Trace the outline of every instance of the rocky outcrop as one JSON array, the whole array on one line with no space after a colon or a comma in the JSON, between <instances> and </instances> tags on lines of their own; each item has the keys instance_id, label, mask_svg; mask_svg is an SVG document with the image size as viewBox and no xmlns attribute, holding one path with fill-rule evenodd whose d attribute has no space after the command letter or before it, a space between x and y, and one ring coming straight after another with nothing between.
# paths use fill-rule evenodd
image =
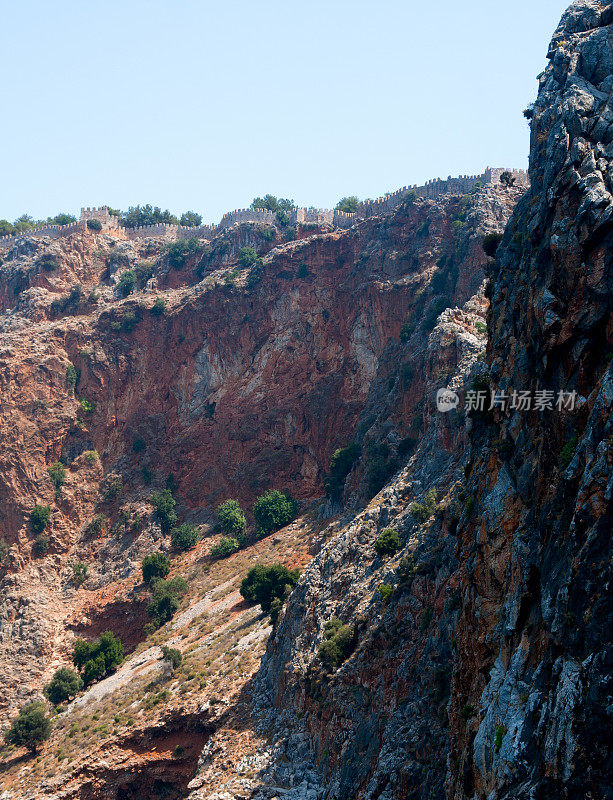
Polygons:
<instances>
[{"instance_id":1,"label":"rocky outcrop","mask_svg":"<svg viewBox=\"0 0 613 800\"><path fill-rule=\"evenodd\" d=\"M517 206L492 266L488 356L490 388L497 392L546 390L555 398L552 407L529 411L510 408L472 417L472 452L468 491L477 498L472 516L459 530L462 606L450 710L452 737L448 793L452 798L592 798L609 796L611 777L608 745L611 654L610 562L613 375L610 360L613 330L611 326L613 219L613 119L610 100L613 87L613 10L610 3L583 0L572 5L555 32L533 112L530 169L531 188ZM576 408L556 407L559 391L576 392Z\"/></svg>"}]
</instances>

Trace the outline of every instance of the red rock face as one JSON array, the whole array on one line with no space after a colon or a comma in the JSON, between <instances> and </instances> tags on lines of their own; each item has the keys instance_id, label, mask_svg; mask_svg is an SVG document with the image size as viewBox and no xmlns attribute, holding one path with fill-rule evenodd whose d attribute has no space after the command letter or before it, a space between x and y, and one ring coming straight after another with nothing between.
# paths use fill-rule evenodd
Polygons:
<instances>
[{"instance_id":1,"label":"red rock face","mask_svg":"<svg viewBox=\"0 0 613 800\"><path fill-rule=\"evenodd\" d=\"M4 561L2 612L6 633L0 640L0 660L19 689L2 711L11 712L37 693L56 667L66 663L75 634L92 636L111 626L131 649L138 643L144 603L133 605L142 557L164 543L148 498L171 477L182 518L208 523L218 502L234 496L250 511L252 500L270 486L291 492L305 506L324 495L323 482L333 450L357 438L363 453L346 482L345 501L361 507L407 459L412 446L432 419L430 390L456 373L468 347L472 358L485 342L475 326L487 302L476 298L472 312L462 309L484 279L483 233L502 227L521 192L493 186L465 199L451 196L409 203L387 217L373 218L348 231L319 232L291 242L263 240L256 226L240 226L191 255L180 269L171 269L161 241L123 242L85 232L51 243L40 240L7 253L2 274L22 291L5 290L0 376L3 410L0 426L0 535L11 547ZM48 555L35 556L29 515L35 501L51 507ZM79 558L88 562L87 603L74 589L70 570ZM462 436L457 427L440 422L442 450L453 451ZM60 458L66 467L65 481L56 497L46 469ZM257 246L263 261L243 270L238 263L241 246ZM136 290L122 298L119 279L129 269L136 273ZM56 254L58 267L46 272L38 266L47 248ZM113 478L122 477L122 489L114 499L106 493ZM456 307L433 335L439 313L449 306ZM151 310L158 297L166 303L161 314ZM79 377L75 388L70 384L73 366ZM102 528L90 524L100 515Z\"/></svg>"}]
</instances>

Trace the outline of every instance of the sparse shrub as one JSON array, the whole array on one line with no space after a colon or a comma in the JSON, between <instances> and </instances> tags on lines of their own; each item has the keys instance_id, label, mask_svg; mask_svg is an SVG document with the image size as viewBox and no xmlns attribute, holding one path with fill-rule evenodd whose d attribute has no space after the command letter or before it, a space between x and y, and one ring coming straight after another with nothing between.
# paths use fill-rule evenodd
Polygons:
<instances>
[{"instance_id":1,"label":"sparse shrub","mask_svg":"<svg viewBox=\"0 0 613 800\"><path fill-rule=\"evenodd\" d=\"M269 566L258 564L251 568L241 584L240 593L248 602L259 603L264 612L270 612L273 599L277 598L281 600L285 599L286 593L294 587L298 580L299 570L290 570L281 564L277 563Z\"/></svg>"},{"instance_id":2,"label":"sparse shrub","mask_svg":"<svg viewBox=\"0 0 613 800\"><path fill-rule=\"evenodd\" d=\"M560 453L560 465L565 469L569 465L573 458L578 444L578 435L575 433L563 447Z\"/></svg>"},{"instance_id":3,"label":"sparse shrub","mask_svg":"<svg viewBox=\"0 0 613 800\"><path fill-rule=\"evenodd\" d=\"M361 453L360 448L356 443L351 443L345 447L337 449L332 455L329 474L323 483L327 494L331 499L338 500L342 497L345 481L353 466L359 458Z\"/></svg>"},{"instance_id":4,"label":"sparse shrub","mask_svg":"<svg viewBox=\"0 0 613 800\"><path fill-rule=\"evenodd\" d=\"M88 219L86 224L89 230L96 232L102 231L102 224L100 220L94 219Z\"/></svg>"},{"instance_id":5,"label":"sparse shrub","mask_svg":"<svg viewBox=\"0 0 613 800\"><path fill-rule=\"evenodd\" d=\"M411 436L407 436L402 439L398 444L397 449L399 455L403 457L407 456L413 452L416 446L418 441L415 437Z\"/></svg>"},{"instance_id":6,"label":"sparse shrub","mask_svg":"<svg viewBox=\"0 0 613 800\"><path fill-rule=\"evenodd\" d=\"M425 523L434 513L436 509L436 489L432 488L426 495L422 502L414 502L410 505L409 510L417 522L421 524Z\"/></svg>"},{"instance_id":7,"label":"sparse shrub","mask_svg":"<svg viewBox=\"0 0 613 800\"><path fill-rule=\"evenodd\" d=\"M378 591L384 603L387 604L392 596L394 588L392 584L379 584Z\"/></svg>"},{"instance_id":8,"label":"sparse shrub","mask_svg":"<svg viewBox=\"0 0 613 800\"><path fill-rule=\"evenodd\" d=\"M501 748L503 738L506 732L504 725L498 725L495 730L494 749L495 747L496 752L499 752Z\"/></svg>"},{"instance_id":9,"label":"sparse shrub","mask_svg":"<svg viewBox=\"0 0 613 800\"><path fill-rule=\"evenodd\" d=\"M160 627L171 619L180 606L181 599L187 591L188 586L186 581L180 575L173 578L165 580L163 579L156 581L153 587L152 599L147 608L147 612L152 619L156 627Z\"/></svg>"},{"instance_id":10,"label":"sparse shrub","mask_svg":"<svg viewBox=\"0 0 613 800\"><path fill-rule=\"evenodd\" d=\"M10 548L7 542L2 538L0 538L0 568L8 561L9 556Z\"/></svg>"},{"instance_id":11,"label":"sparse shrub","mask_svg":"<svg viewBox=\"0 0 613 800\"><path fill-rule=\"evenodd\" d=\"M121 275L117 285L118 291L120 295L126 297L132 293L136 285L137 278L135 272L132 270L126 270Z\"/></svg>"},{"instance_id":12,"label":"sparse shrub","mask_svg":"<svg viewBox=\"0 0 613 800\"><path fill-rule=\"evenodd\" d=\"M171 565L170 559L164 554L158 551L158 552L145 556L142 562L142 569L143 579L145 583L150 583L153 579L166 577L170 571Z\"/></svg>"},{"instance_id":13,"label":"sparse shrub","mask_svg":"<svg viewBox=\"0 0 613 800\"><path fill-rule=\"evenodd\" d=\"M451 298L443 297L433 301L423 319L422 327L425 331L429 331L434 328L441 313L451 305Z\"/></svg>"},{"instance_id":14,"label":"sparse shrub","mask_svg":"<svg viewBox=\"0 0 613 800\"><path fill-rule=\"evenodd\" d=\"M391 528L385 528L375 541L374 546L378 556L382 557L382 556L395 553L400 549L400 540L397 532Z\"/></svg>"},{"instance_id":15,"label":"sparse shrub","mask_svg":"<svg viewBox=\"0 0 613 800\"><path fill-rule=\"evenodd\" d=\"M156 510L164 531L170 530L179 519L175 511L176 502L170 489L165 489L160 492L156 492L151 495L150 501Z\"/></svg>"},{"instance_id":16,"label":"sparse shrub","mask_svg":"<svg viewBox=\"0 0 613 800\"><path fill-rule=\"evenodd\" d=\"M324 640L318 650L318 657L329 670L334 671L351 653L355 646L355 626L351 624L343 624L340 619L333 617L324 625Z\"/></svg>"},{"instance_id":17,"label":"sparse shrub","mask_svg":"<svg viewBox=\"0 0 613 800\"><path fill-rule=\"evenodd\" d=\"M474 706L470 704L464 704L459 712L464 720L467 721L474 715L476 710Z\"/></svg>"},{"instance_id":18,"label":"sparse shrub","mask_svg":"<svg viewBox=\"0 0 613 800\"><path fill-rule=\"evenodd\" d=\"M123 480L121 475L109 475L103 495L103 501L106 503L110 503L117 499L121 494L123 490Z\"/></svg>"},{"instance_id":19,"label":"sparse shrub","mask_svg":"<svg viewBox=\"0 0 613 800\"><path fill-rule=\"evenodd\" d=\"M138 437L133 440L132 448L135 453L139 453L143 452L146 448L146 442L142 437Z\"/></svg>"},{"instance_id":20,"label":"sparse shrub","mask_svg":"<svg viewBox=\"0 0 613 800\"><path fill-rule=\"evenodd\" d=\"M79 398L79 403L83 412L88 415L93 414L96 408L96 405L94 401L92 401L85 397Z\"/></svg>"},{"instance_id":21,"label":"sparse shrub","mask_svg":"<svg viewBox=\"0 0 613 800\"><path fill-rule=\"evenodd\" d=\"M475 322L475 327L478 333L483 335L487 333L487 325L482 322L479 321Z\"/></svg>"},{"instance_id":22,"label":"sparse shrub","mask_svg":"<svg viewBox=\"0 0 613 800\"><path fill-rule=\"evenodd\" d=\"M174 549L182 552L193 548L198 542L200 537L198 531L194 526L184 522L181 526L175 527L171 530L171 542Z\"/></svg>"},{"instance_id":23,"label":"sparse shrub","mask_svg":"<svg viewBox=\"0 0 613 800\"><path fill-rule=\"evenodd\" d=\"M475 505L476 500L473 494L467 496L464 505L464 509L467 517L470 517L472 515Z\"/></svg>"},{"instance_id":24,"label":"sparse shrub","mask_svg":"<svg viewBox=\"0 0 613 800\"><path fill-rule=\"evenodd\" d=\"M161 316L165 314L166 308L166 304L165 300L161 297L157 297L151 309L151 313L156 316Z\"/></svg>"},{"instance_id":25,"label":"sparse shrub","mask_svg":"<svg viewBox=\"0 0 613 800\"><path fill-rule=\"evenodd\" d=\"M280 599L275 597L271 602L270 613L270 618L271 624L275 627L278 621L279 616L284 602Z\"/></svg>"},{"instance_id":26,"label":"sparse shrub","mask_svg":"<svg viewBox=\"0 0 613 800\"><path fill-rule=\"evenodd\" d=\"M115 669L123 661L124 653L122 642L110 631L104 631L99 638L90 642L80 639L76 640L73 656L73 663L82 675L83 681L86 686L104 677Z\"/></svg>"},{"instance_id":27,"label":"sparse shrub","mask_svg":"<svg viewBox=\"0 0 613 800\"><path fill-rule=\"evenodd\" d=\"M56 498L60 495L62 486L64 485L66 477L66 471L62 463L58 461L50 464L47 469L50 478L54 486Z\"/></svg>"},{"instance_id":28,"label":"sparse shrub","mask_svg":"<svg viewBox=\"0 0 613 800\"><path fill-rule=\"evenodd\" d=\"M239 263L241 267L246 268L252 266L256 262L258 257L255 248L248 246L240 247L238 255L239 259Z\"/></svg>"},{"instance_id":29,"label":"sparse shrub","mask_svg":"<svg viewBox=\"0 0 613 800\"><path fill-rule=\"evenodd\" d=\"M93 464L99 462L99 455L97 450L91 450L89 451L85 451L84 456L86 460L89 464Z\"/></svg>"},{"instance_id":30,"label":"sparse shrub","mask_svg":"<svg viewBox=\"0 0 613 800\"><path fill-rule=\"evenodd\" d=\"M75 672L68 668L64 667L57 670L52 677L50 682L44 688L44 693L47 698L52 704L57 705L72 698L82 689L83 685L81 677Z\"/></svg>"},{"instance_id":31,"label":"sparse shrub","mask_svg":"<svg viewBox=\"0 0 613 800\"><path fill-rule=\"evenodd\" d=\"M229 499L217 507L217 513L219 521L225 533L232 537L241 545L245 543L246 518L237 500L233 499Z\"/></svg>"},{"instance_id":32,"label":"sparse shrub","mask_svg":"<svg viewBox=\"0 0 613 800\"><path fill-rule=\"evenodd\" d=\"M50 544L49 538L45 536L38 536L34 542L33 547L33 551L36 556L42 556L46 554L49 550Z\"/></svg>"},{"instance_id":33,"label":"sparse shrub","mask_svg":"<svg viewBox=\"0 0 613 800\"><path fill-rule=\"evenodd\" d=\"M414 322L410 318L403 323L400 332L400 342L406 343L410 338L415 328Z\"/></svg>"},{"instance_id":34,"label":"sparse shrub","mask_svg":"<svg viewBox=\"0 0 613 800\"><path fill-rule=\"evenodd\" d=\"M503 237L503 233L499 232L496 232L485 235L482 242L482 248L485 254L489 257L494 258Z\"/></svg>"},{"instance_id":35,"label":"sparse shrub","mask_svg":"<svg viewBox=\"0 0 613 800\"><path fill-rule=\"evenodd\" d=\"M178 270L183 268L189 256L195 254L199 251L199 242L197 238L190 238L186 240L179 240L170 243L166 246L166 250L168 262L171 267Z\"/></svg>"},{"instance_id":36,"label":"sparse shrub","mask_svg":"<svg viewBox=\"0 0 613 800\"><path fill-rule=\"evenodd\" d=\"M80 561L78 561L73 564L73 583L78 587L82 585L85 581L87 577L88 568L86 564Z\"/></svg>"},{"instance_id":37,"label":"sparse shrub","mask_svg":"<svg viewBox=\"0 0 613 800\"><path fill-rule=\"evenodd\" d=\"M211 557L217 559L224 558L239 550L239 542L234 538L222 537L217 544L211 547L210 552Z\"/></svg>"},{"instance_id":38,"label":"sparse shrub","mask_svg":"<svg viewBox=\"0 0 613 800\"><path fill-rule=\"evenodd\" d=\"M42 269L46 271L54 271L59 268L59 264L57 256L51 253L46 253L41 256L38 262Z\"/></svg>"},{"instance_id":39,"label":"sparse shrub","mask_svg":"<svg viewBox=\"0 0 613 800\"><path fill-rule=\"evenodd\" d=\"M152 481L153 477L153 472L149 466L144 466L141 473L143 481L146 485L150 485Z\"/></svg>"},{"instance_id":40,"label":"sparse shrub","mask_svg":"<svg viewBox=\"0 0 613 800\"><path fill-rule=\"evenodd\" d=\"M51 722L46 716L44 703L37 701L28 704L22 708L18 715L12 722L10 727L5 735L5 741L7 745L25 746L31 753L35 753L43 742L49 738L52 727Z\"/></svg>"},{"instance_id":41,"label":"sparse shrub","mask_svg":"<svg viewBox=\"0 0 613 800\"><path fill-rule=\"evenodd\" d=\"M183 659L181 651L175 648L171 648L165 645L163 645L161 649L164 660L170 664L173 672L181 666Z\"/></svg>"},{"instance_id":42,"label":"sparse shrub","mask_svg":"<svg viewBox=\"0 0 613 800\"><path fill-rule=\"evenodd\" d=\"M273 240L275 235L275 229L271 227L265 226L261 226L259 230L260 234L265 241L269 242Z\"/></svg>"},{"instance_id":43,"label":"sparse shrub","mask_svg":"<svg viewBox=\"0 0 613 800\"><path fill-rule=\"evenodd\" d=\"M409 583L415 575L417 571L417 567L415 561L415 557L413 553L410 554L401 558L397 566L396 574L400 583Z\"/></svg>"},{"instance_id":44,"label":"sparse shrub","mask_svg":"<svg viewBox=\"0 0 613 800\"><path fill-rule=\"evenodd\" d=\"M434 611L432 607L427 607L422 615L419 628L421 632L425 632L428 628L433 618Z\"/></svg>"},{"instance_id":45,"label":"sparse shrub","mask_svg":"<svg viewBox=\"0 0 613 800\"><path fill-rule=\"evenodd\" d=\"M35 504L30 514L30 523L33 533L41 533L48 525L50 518L50 506Z\"/></svg>"},{"instance_id":46,"label":"sparse shrub","mask_svg":"<svg viewBox=\"0 0 613 800\"><path fill-rule=\"evenodd\" d=\"M184 747L180 745L176 745L176 746L173 751L172 756L174 759L180 759L184 756L185 752L185 748Z\"/></svg>"},{"instance_id":47,"label":"sparse shrub","mask_svg":"<svg viewBox=\"0 0 613 800\"><path fill-rule=\"evenodd\" d=\"M80 371L71 363L66 367L65 380L65 384L67 389L72 393L78 383L80 376Z\"/></svg>"},{"instance_id":48,"label":"sparse shrub","mask_svg":"<svg viewBox=\"0 0 613 800\"><path fill-rule=\"evenodd\" d=\"M106 527L107 521L106 517L102 514L97 514L92 520L88 526L86 531L88 535L99 535Z\"/></svg>"},{"instance_id":49,"label":"sparse shrub","mask_svg":"<svg viewBox=\"0 0 613 800\"><path fill-rule=\"evenodd\" d=\"M398 463L391 453L388 445L384 442L377 448L372 448L367 465L368 491L370 496L373 496L379 492L398 467Z\"/></svg>"}]
</instances>

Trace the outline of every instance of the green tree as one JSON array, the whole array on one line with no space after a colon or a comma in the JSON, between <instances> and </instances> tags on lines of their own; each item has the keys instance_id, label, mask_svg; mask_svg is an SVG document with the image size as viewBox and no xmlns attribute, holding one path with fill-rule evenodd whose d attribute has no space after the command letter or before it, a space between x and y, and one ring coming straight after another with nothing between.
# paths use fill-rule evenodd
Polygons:
<instances>
[{"instance_id":1,"label":"green tree","mask_svg":"<svg viewBox=\"0 0 613 800\"><path fill-rule=\"evenodd\" d=\"M49 550L50 544L49 538L45 536L38 536L33 545L33 551L36 556L42 556L46 554Z\"/></svg>"},{"instance_id":2,"label":"green tree","mask_svg":"<svg viewBox=\"0 0 613 800\"><path fill-rule=\"evenodd\" d=\"M494 258L503 236L503 232L496 232L485 235L482 241L482 248L486 255L492 258Z\"/></svg>"},{"instance_id":3,"label":"green tree","mask_svg":"<svg viewBox=\"0 0 613 800\"><path fill-rule=\"evenodd\" d=\"M165 248L169 265L174 269L181 269L185 264L189 256L198 253L200 248L200 244L197 238L193 237L185 240L179 240L169 243Z\"/></svg>"},{"instance_id":4,"label":"green tree","mask_svg":"<svg viewBox=\"0 0 613 800\"><path fill-rule=\"evenodd\" d=\"M335 208L339 211L347 213L357 213L359 201L357 196L349 196L347 197L343 197L337 204Z\"/></svg>"},{"instance_id":5,"label":"green tree","mask_svg":"<svg viewBox=\"0 0 613 800\"><path fill-rule=\"evenodd\" d=\"M277 490L270 490L264 495L259 497L256 501L253 511L254 517L261 530L264 534L268 534L277 530L290 523L298 515L298 504L288 495L282 493Z\"/></svg>"},{"instance_id":6,"label":"green tree","mask_svg":"<svg viewBox=\"0 0 613 800\"><path fill-rule=\"evenodd\" d=\"M102 221L95 219L88 219L86 224L87 224L88 229L93 231L98 232L102 230Z\"/></svg>"},{"instance_id":7,"label":"green tree","mask_svg":"<svg viewBox=\"0 0 613 800\"><path fill-rule=\"evenodd\" d=\"M166 555L160 552L156 552L145 557L142 562L142 569L143 579L145 583L149 583L156 578L165 578L169 573L171 566L171 561Z\"/></svg>"},{"instance_id":8,"label":"green tree","mask_svg":"<svg viewBox=\"0 0 613 800\"><path fill-rule=\"evenodd\" d=\"M77 221L75 216L67 213L60 213L53 217L49 217L47 221L49 224L58 225L66 225Z\"/></svg>"},{"instance_id":9,"label":"green tree","mask_svg":"<svg viewBox=\"0 0 613 800\"><path fill-rule=\"evenodd\" d=\"M33 533L41 533L48 525L50 518L50 506L35 504L30 514L30 523Z\"/></svg>"},{"instance_id":10,"label":"green tree","mask_svg":"<svg viewBox=\"0 0 613 800\"><path fill-rule=\"evenodd\" d=\"M50 702L56 705L68 700L76 695L83 687L83 682L80 676L75 672L68 668L64 667L57 670L52 677L50 682L44 688L44 693Z\"/></svg>"},{"instance_id":11,"label":"green tree","mask_svg":"<svg viewBox=\"0 0 613 800\"><path fill-rule=\"evenodd\" d=\"M163 659L170 664L173 672L182 664L183 658L181 651L175 648L171 648L165 645L161 647Z\"/></svg>"},{"instance_id":12,"label":"green tree","mask_svg":"<svg viewBox=\"0 0 613 800\"><path fill-rule=\"evenodd\" d=\"M171 542L174 549L180 551L186 551L193 548L199 540L200 536L197 530L194 526L184 522L183 524L171 530Z\"/></svg>"},{"instance_id":13,"label":"green tree","mask_svg":"<svg viewBox=\"0 0 613 800\"><path fill-rule=\"evenodd\" d=\"M187 227L196 227L202 225L202 216L194 211L188 211L184 212L180 218L180 225Z\"/></svg>"},{"instance_id":14,"label":"green tree","mask_svg":"<svg viewBox=\"0 0 613 800\"><path fill-rule=\"evenodd\" d=\"M295 586L299 577L299 570L290 570L281 564L277 563L269 566L258 564L251 568L241 584L240 593L248 602L259 603L264 612L270 611L272 602L275 598L283 600L289 590Z\"/></svg>"},{"instance_id":15,"label":"green tree","mask_svg":"<svg viewBox=\"0 0 613 800\"><path fill-rule=\"evenodd\" d=\"M324 626L324 640L318 650L318 657L327 668L334 671L350 654L354 648L356 635L355 626L350 624L343 624L341 620L336 617L332 617Z\"/></svg>"},{"instance_id":16,"label":"green tree","mask_svg":"<svg viewBox=\"0 0 613 800\"><path fill-rule=\"evenodd\" d=\"M436 489L432 488L425 496L423 502L414 502L409 506L409 510L417 522L423 524L434 514L436 507Z\"/></svg>"},{"instance_id":17,"label":"green tree","mask_svg":"<svg viewBox=\"0 0 613 800\"><path fill-rule=\"evenodd\" d=\"M246 520L245 515L237 500L233 499L229 499L217 507L217 515L222 528L226 534L236 539L240 545L245 543Z\"/></svg>"},{"instance_id":18,"label":"green tree","mask_svg":"<svg viewBox=\"0 0 613 800\"><path fill-rule=\"evenodd\" d=\"M104 677L111 672L124 660L124 650L121 641L110 631L104 631L99 638L91 642L81 639L76 640L73 655L73 663L81 673L84 684L88 685Z\"/></svg>"},{"instance_id":19,"label":"green tree","mask_svg":"<svg viewBox=\"0 0 613 800\"><path fill-rule=\"evenodd\" d=\"M0 219L0 236L15 235L15 229L14 225L5 219Z\"/></svg>"},{"instance_id":20,"label":"green tree","mask_svg":"<svg viewBox=\"0 0 613 800\"><path fill-rule=\"evenodd\" d=\"M375 541L374 546L376 551L379 556L396 553L400 548L400 540L397 532L391 528L385 528Z\"/></svg>"},{"instance_id":21,"label":"green tree","mask_svg":"<svg viewBox=\"0 0 613 800\"><path fill-rule=\"evenodd\" d=\"M154 492L151 496L150 501L155 508L158 516L161 522L162 529L166 531L170 530L179 519L175 511L176 502L170 489L165 489L160 492Z\"/></svg>"},{"instance_id":22,"label":"green tree","mask_svg":"<svg viewBox=\"0 0 613 800\"><path fill-rule=\"evenodd\" d=\"M132 293L136 284L136 273L132 270L126 270L120 276L118 284L118 290L120 294L125 297Z\"/></svg>"},{"instance_id":23,"label":"green tree","mask_svg":"<svg viewBox=\"0 0 613 800\"><path fill-rule=\"evenodd\" d=\"M263 197L257 197L252 201L251 208L264 209L274 212L282 211L287 213L296 208L293 200L282 198L277 198L275 195L267 194Z\"/></svg>"},{"instance_id":24,"label":"green tree","mask_svg":"<svg viewBox=\"0 0 613 800\"><path fill-rule=\"evenodd\" d=\"M240 248L238 254L241 267L246 268L251 266L258 260L257 252L254 247L249 246L245 246Z\"/></svg>"},{"instance_id":25,"label":"green tree","mask_svg":"<svg viewBox=\"0 0 613 800\"><path fill-rule=\"evenodd\" d=\"M161 297L157 297L151 309L151 313L156 316L161 316L165 314L166 308L166 304L165 300Z\"/></svg>"},{"instance_id":26,"label":"green tree","mask_svg":"<svg viewBox=\"0 0 613 800\"><path fill-rule=\"evenodd\" d=\"M188 584L180 575L173 578L165 580L163 579L156 581L153 587L152 599L147 608L147 612L154 622L157 627L159 627L171 619L180 606L181 599L187 591Z\"/></svg>"},{"instance_id":27,"label":"green tree","mask_svg":"<svg viewBox=\"0 0 613 800\"><path fill-rule=\"evenodd\" d=\"M168 210L163 210L159 207L154 207L150 204L129 207L127 211L121 214L121 219L125 227L131 228L162 223L174 224L178 224L178 219Z\"/></svg>"},{"instance_id":28,"label":"green tree","mask_svg":"<svg viewBox=\"0 0 613 800\"><path fill-rule=\"evenodd\" d=\"M18 233L25 232L33 229L36 225L37 221L29 215L23 214L15 220L14 224L15 232Z\"/></svg>"},{"instance_id":29,"label":"green tree","mask_svg":"<svg viewBox=\"0 0 613 800\"><path fill-rule=\"evenodd\" d=\"M342 496L345 482L347 477L353 466L359 458L361 452L359 446L354 443L350 443L347 447L337 449L333 454L330 463L330 470L329 474L324 481L324 487L329 497L335 500L340 500Z\"/></svg>"},{"instance_id":30,"label":"green tree","mask_svg":"<svg viewBox=\"0 0 613 800\"><path fill-rule=\"evenodd\" d=\"M43 742L49 738L52 726L45 712L45 706L41 701L30 703L22 708L17 717L13 720L9 729L5 735L6 744L18 746L25 746L30 752L35 753Z\"/></svg>"}]
</instances>

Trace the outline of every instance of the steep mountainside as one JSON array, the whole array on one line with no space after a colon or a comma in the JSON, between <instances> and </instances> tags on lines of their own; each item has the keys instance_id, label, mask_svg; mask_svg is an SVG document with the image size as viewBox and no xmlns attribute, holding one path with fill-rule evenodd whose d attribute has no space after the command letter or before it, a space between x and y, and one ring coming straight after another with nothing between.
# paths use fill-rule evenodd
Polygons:
<instances>
[{"instance_id":1,"label":"steep mountainside","mask_svg":"<svg viewBox=\"0 0 613 800\"><path fill-rule=\"evenodd\" d=\"M35 758L18 746L0 750L0 800L247 800L539 800L611 798L611 587L613 346L613 5L603 0L577 0L564 16L553 38L531 118L530 188L496 183L465 195L413 198L344 230L311 225L236 224L212 239L170 244L161 237L126 241L110 232L21 239L2 252L0 268L0 649L2 726L27 701L38 698L54 670L69 663L75 638L114 630L128 654L118 669L54 712L52 735ZM172 558L170 578L185 577L188 585L173 616L154 631L146 629L151 592L142 582L141 561L158 548ZM240 581L255 562L298 568L302 576L272 617L241 597ZM301 506L297 519L269 536L256 537L252 502L269 487L291 492ZM209 548L220 539L214 508L230 496L247 508L250 539L229 558L213 558ZM173 489L179 520L196 524L202 539L185 553L177 554L150 496L165 487ZM35 502L50 506L50 521L41 538L30 517ZM162 647L180 649L183 663L172 667ZM440 388L455 408L436 410ZM83 582L72 570L87 565Z\"/></svg>"},{"instance_id":2,"label":"steep mountainside","mask_svg":"<svg viewBox=\"0 0 613 800\"><path fill-rule=\"evenodd\" d=\"M130 776L144 770L143 793L158 781L181 797L200 745L212 734L225 740L240 709L269 628L243 605L236 589L250 562L258 558L302 566L349 518L326 524L343 507L360 509L407 462L427 430L433 457L450 483L462 455L452 450L465 434L449 417L433 424L432 392L457 374L459 383L484 347L484 233L502 229L523 189L497 185L463 196L408 200L391 214L371 218L345 232L302 226L294 232L253 224L237 225L209 243L202 241L178 253L160 239L119 242L112 235L78 232L62 239L23 239L4 252L2 270L2 451L0 535L9 546L3 557L0 652L4 673L15 689L0 699L5 717L36 696L56 668L69 662L74 637L115 630L131 655L118 676L105 679L60 719L43 761L31 768L10 751L4 786L27 793L45 775L51 792L58 790L60 775L66 798L78 793L84 775L96 775L91 796L112 796L126 786L140 798ZM246 506L267 487L289 490L306 508L324 494L323 482L334 450L354 440L359 449L350 474L328 500L299 524L220 562L210 562L209 545L216 540L214 511L217 503L232 495ZM151 639L144 632L148 594L140 582L140 561L158 547L173 554L150 503L151 492L171 484L180 518L197 524L205 540L186 558L176 560L172 572L190 577L183 626L167 625ZM159 665L159 643L178 643L195 663L168 684L162 724L142 677ZM149 751L151 736L169 747L183 714L195 737L181 765ZM29 519L35 501L51 506L47 552L41 552ZM128 695L140 709L134 717L97 723ZM212 700L211 680L223 704L198 722L193 709ZM58 460L65 465L65 481L56 493L46 470ZM250 656L231 680L226 657L246 650ZM103 728L107 741L99 754L87 731ZM241 267L243 247L256 247L261 260ZM87 564L87 581L75 586L72 567L79 562ZM66 731L79 729L80 754L67 747ZM136 282L132 292L126 282L130 272ZM421 495L417 486L404 496Z\"/></svg>"}]
</instances>

